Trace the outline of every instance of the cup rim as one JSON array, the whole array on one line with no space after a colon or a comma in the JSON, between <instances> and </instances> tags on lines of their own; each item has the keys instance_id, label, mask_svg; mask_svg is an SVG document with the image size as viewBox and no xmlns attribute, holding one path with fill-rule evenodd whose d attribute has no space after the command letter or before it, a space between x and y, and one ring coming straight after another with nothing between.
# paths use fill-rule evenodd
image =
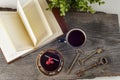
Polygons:
<instances>
[{"instance_id":1,"label":"cup rim","mask_svg":"<svg viewBox=\"0 0 120 80\"><path fill-rule=\"evenodd\" d=\"M40 52L37 57L36 60L36 65L39 72L44 74L48 76L50 76L57 75L59 72L60 74L60 72L62 69L64 65L64 59L61 52L59 50L51 48L44 50L40 51ZM58 65L60 66L56 69L52 71L48 71L44 69L40 63L40 59L43 54L48 51L50 50L57 51L58 52L60 57L61 57L61 64Z\"/></svg>"},{"instance_id":2,"label":"cup rim","mask_svg":"<svg viewBox=\"0 0 120 80\"><path fill-rule=\"evenodd\" d=\"M74 28L70 30L69 30L66 35L66 43L72 47L76 48L81 47L84 45L87 39L86 34L82 29L78 28ZM85 38L85 39L82 45L78 46L73 46L69 43L68 38L69 35L72 31L76 30L80 31L84 34Z\"/></svg>"}]
</instances>

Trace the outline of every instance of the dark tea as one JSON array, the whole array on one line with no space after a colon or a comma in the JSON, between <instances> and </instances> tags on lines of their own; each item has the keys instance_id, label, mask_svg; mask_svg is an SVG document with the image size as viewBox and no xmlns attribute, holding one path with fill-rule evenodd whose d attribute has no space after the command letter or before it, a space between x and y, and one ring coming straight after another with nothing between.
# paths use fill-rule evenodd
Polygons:
<instances>
[{"instance_id":1,"label":"dark tea","mask_svg":"<svg viewBox=\"0 0 120 80\"><path fill-rule=\"evenodd\" d=\"M78 47L83 45L86 39L86 36L84 32L80 29L71 29L73 30L69 31L66 37L68 38L66 39L68 44L72 46L73 47Z\"/></svg>"},{"instance_id":2,"label":"dark tea","mask_svg":"<svg viewBox=\"0 0 120 80\"><path fill-rule=\"evenodd\" d=\"M43 68L48 71L53 71L57 69L60 65L60 58L57 52L53 52L55 53L51 52L48 51L44 53L41 57L40 62Z\"/></svg>"},{"instance_id":3,"label":"dark tea","mask_svg":"<svg viewBox=\"0 0 120 80\"><path fill-rule=\"evenodd\" d=\"M64 62L63 58L59 51L53 49L49 49L47 50L41 51L37 58L37 65L39 70L45 74L51 76L56 74L60 72L63 66Z\"/></svg>"}]
</instances>

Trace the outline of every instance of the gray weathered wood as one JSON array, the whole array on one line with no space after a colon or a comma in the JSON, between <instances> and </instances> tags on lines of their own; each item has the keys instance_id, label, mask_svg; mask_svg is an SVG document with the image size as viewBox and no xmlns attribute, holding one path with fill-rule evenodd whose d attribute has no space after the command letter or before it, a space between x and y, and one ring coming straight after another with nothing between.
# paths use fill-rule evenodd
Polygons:
<instances>
[{"instance_id":1,"label":"gray weathered wood","mask_svg":"<svg viewBox=\"0 0 120 80\"><path fill-rule=\"evenodd\" d=\"M120 77L120 37L120 33L118 33L119 26L118 25L118 20L117 15L107 14L100 13L98 14L93 15L85 13L77 13L71 12L73 13L68 13L64 18L69 25L70 27L70 29L75 27L83 29L86 33L87 37L86 45L79 49L81 49L85 51L85 53L81 55L80 54L80 58L84 57L86 55L90 52L98 47L102 47L105 51L102 53L94 56L85 63L85 66L87 66L91 64L96 61L97 61L98 57L100 57L105 56L109 58L109 64L104 66L98 67L85 72L85 75L79 78L90 78L108 76L115 76L119 75ZM0 52L0 80L51 80L76 79L77 77L73 73L82 68L83 67L76 64L70 75L68 75L65 73L69 65L76 54L74 50L74 48L72 48L66 44L65 43L61 43L58 41L59 37L58 39L38 50L25 57L18 60L10 64L7 64L2 54L2 52ZM46 76L38 72L36 65L36 58L40 51L49 48L53 48L59 50L62 54L64 58L65 62L65 64L63 70L57 75L52 77ZM95 22L94 20L95 18ZM88 22L89 21L91 22Z\"/></svg>"}]
</instances>

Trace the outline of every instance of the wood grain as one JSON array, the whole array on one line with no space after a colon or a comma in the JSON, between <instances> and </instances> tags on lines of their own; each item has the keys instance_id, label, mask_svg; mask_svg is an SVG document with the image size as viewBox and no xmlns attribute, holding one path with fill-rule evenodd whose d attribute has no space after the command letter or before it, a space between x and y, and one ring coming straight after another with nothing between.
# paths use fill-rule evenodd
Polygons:
<instances>
[{"instance_id":1,"label":"wood grain","mask_svg":"<svg viewBox=\"0 0 120 80\"><path fill-rule=\"evenodd\" d=\"M82 66L77 64L76 64L72 71L70 75L68 75L65 73L72 60L76 54L73 48L64 43L61 43L57 40L63 37L65 37L65 35L64 35L52 42L43 47L44 48L39 49L36 51L25 57L18 60L13 63L9 64L7 64L2 54L0 54L0 80L57 80L70 79L85 78L83 79L90 78L108 76L120 76L120 37L120 33L118 33L119 27L118 22L118 18L116 14L111 14L99 13L94 15L92 14L87 13L69 12L64 18L66 22L69 26L69 30L70 29L75 27L83 29L86 33L87 37L86 45L79 49L85 50L84 51L85 53L80 55L80 59L89 54L90 52L98 47L102 47L104 50L104 52L100 54L98 54L94 56L85 63L85 66L88 66L94 62L98 60L99 57L107 57L109 61L109 63L110 64L98 67L97 67L86 72L85 71L85 75L81 77L77 77L73 74L78 70L82 68ZM37 70L36 63L36 58L40 51L49 48L53 48L59 50L62 54L64 58L65 64L63 70L57 75L52 77L46 76L41 73ZM1 50L0 53L2 53Z\"/></svg>"}]
</instances>

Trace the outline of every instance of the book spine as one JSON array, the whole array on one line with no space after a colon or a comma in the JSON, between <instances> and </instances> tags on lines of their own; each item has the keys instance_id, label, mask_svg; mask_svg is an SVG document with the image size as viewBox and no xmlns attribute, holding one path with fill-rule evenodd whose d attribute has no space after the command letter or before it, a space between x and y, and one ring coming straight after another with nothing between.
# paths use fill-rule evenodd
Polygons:
<instances>
[{"instance_id":1,"label":"book spine","mask_svg":"<svg viewBox=\"0 0 120 80\"><path fill-rule=\"evenodd\" d=\"M60 16L60 14L59 9L55 8L54 7L52 11L57 21L61 28L63 32L63 33L67 33L68 31L68 30L69 27L65 21L63 16Z\"/></svg>"},{"instance_id":2,"label":"book spine","mask_svg":"<svg viewBox=\"0 0 120 80\"><path fill-rule=\"evenodd\" d=\"M68 31L69 26L67 24L65 21L63 16L60 16L60 12L58 8L53 8L52 11L56 19L62 30L65 35ZM49 4L49 0L46 0L48 4Z\"/></svg>"}]
</instances>

